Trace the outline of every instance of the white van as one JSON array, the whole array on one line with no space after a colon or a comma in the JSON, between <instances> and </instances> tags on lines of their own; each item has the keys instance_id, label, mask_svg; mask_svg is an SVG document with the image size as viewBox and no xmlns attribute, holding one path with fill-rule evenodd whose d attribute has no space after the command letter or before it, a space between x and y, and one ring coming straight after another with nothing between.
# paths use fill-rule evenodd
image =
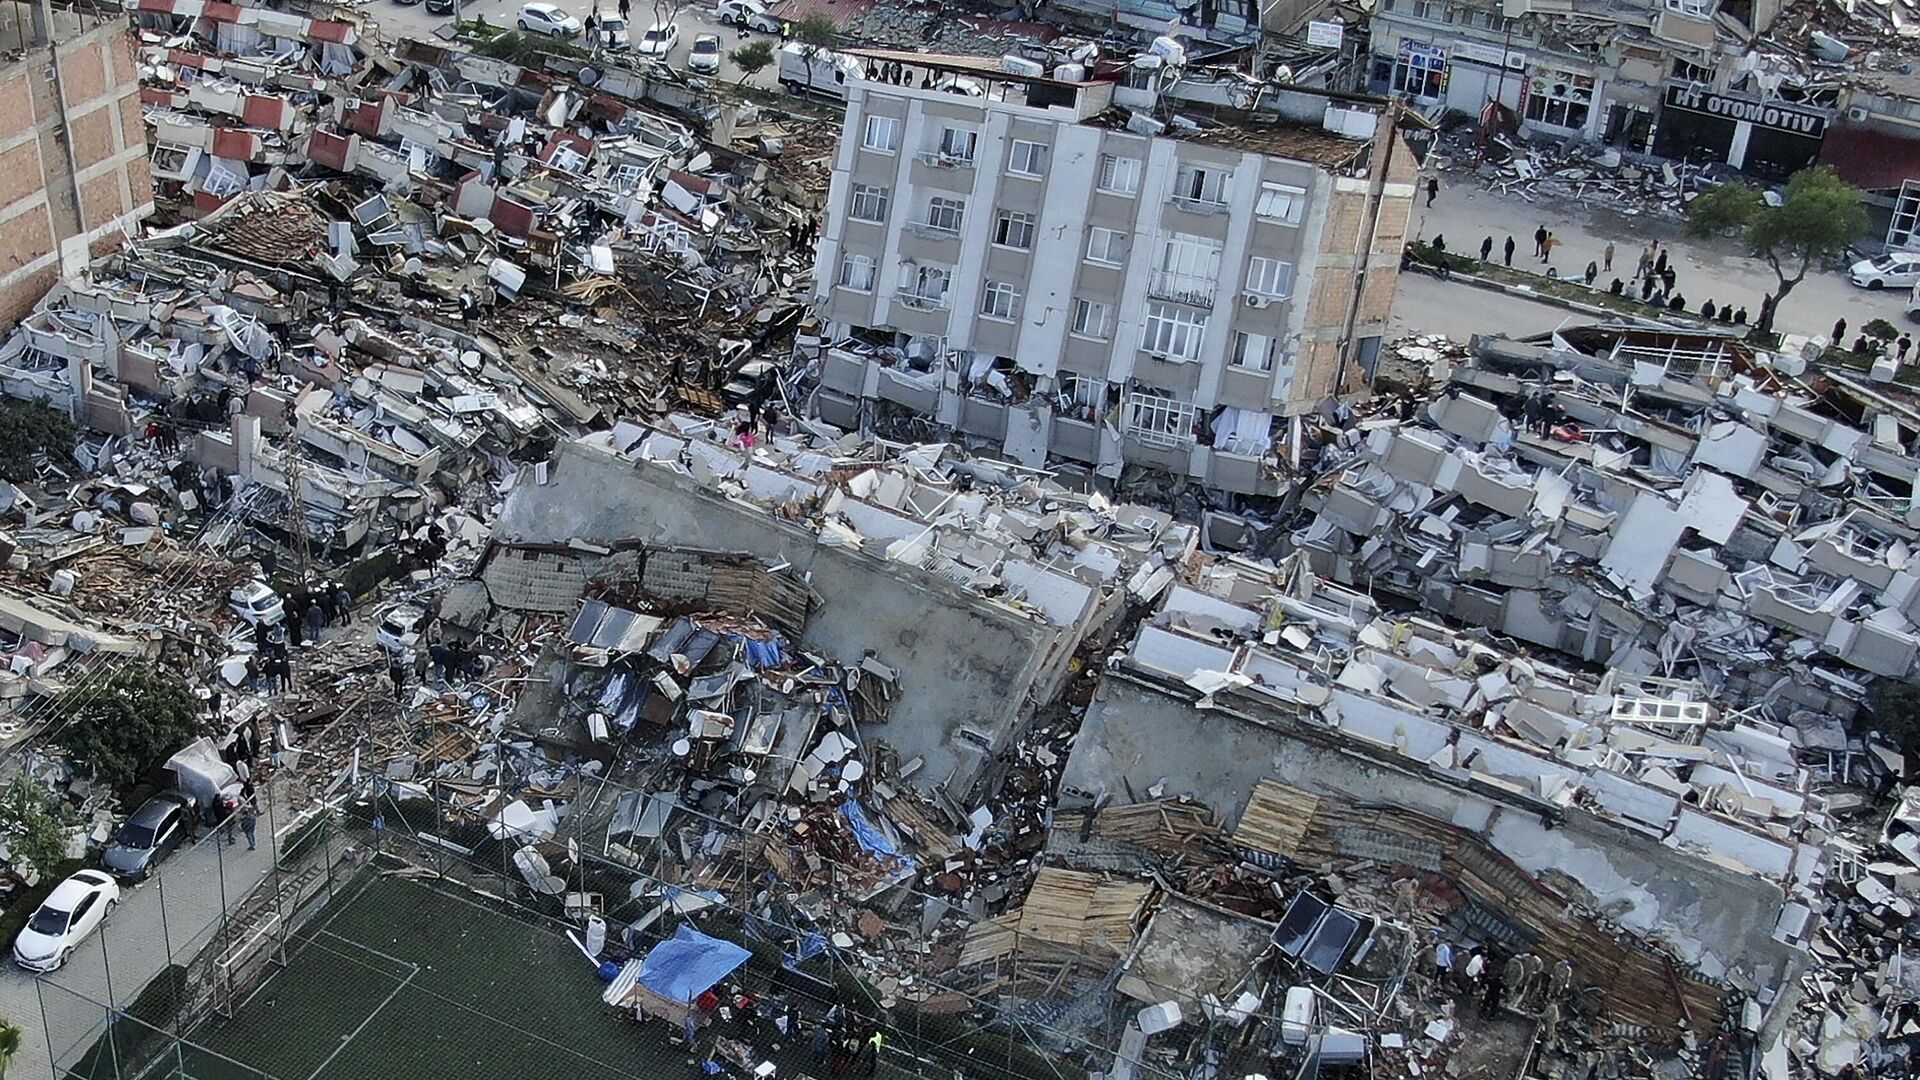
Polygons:
<instances>
[{"instance_id":1,"label":"white van","mask_svg":"<svg viewBox=\"0 0 1920 1080\"><path fill-rule=\"evenodd\" d=\"M778 80L792 94L813 94L844 102L848 96L848 82L862 76L864 70L851 58L824 48L815 48L809 58L809 47L797 42L789 42L780 48Z\"/></svg>"}]
</instances>

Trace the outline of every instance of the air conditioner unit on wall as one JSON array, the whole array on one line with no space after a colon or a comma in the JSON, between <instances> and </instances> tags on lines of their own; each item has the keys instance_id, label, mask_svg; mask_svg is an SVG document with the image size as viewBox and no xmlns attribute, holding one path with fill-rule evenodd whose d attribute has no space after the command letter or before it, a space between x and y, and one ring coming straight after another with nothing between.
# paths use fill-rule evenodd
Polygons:
<instances>
[{"instance_id":1,"label":"air conditioner unit on wall","mask_svg":"<svg viewBox=\"0 0 1920 1080\"><path fill-rule=\"evenodd\" d=\"M1249 292L1244 294L1243 300L1250 308L1263 309L1271 302L1270 298L1259 293Z\"/></svg>"},{"instance_id":2,"label":"air conditioner unit on wall","mask_svg":"<svg viewBox=\"0 0 1920 1080\"><path fill-rule=\"evenodd\" d=\"M1848 107L1847 113L1847 117L1850 121L1861 122L1866 121L1870 115L1866 108L1858 106Z\"/></svg>"}]
</instances>

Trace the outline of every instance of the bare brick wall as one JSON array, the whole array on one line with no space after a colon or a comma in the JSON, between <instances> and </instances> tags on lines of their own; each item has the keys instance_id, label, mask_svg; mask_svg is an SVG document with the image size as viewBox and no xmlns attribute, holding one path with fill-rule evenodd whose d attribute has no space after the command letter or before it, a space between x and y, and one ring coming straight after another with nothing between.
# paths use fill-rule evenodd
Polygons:
<instances>
[{"instance_id":1,"label":"bare brick wall","mask_svg":"<svg viewBox=\"0 0 1920 1080\"><path fill-rule=\"evenodd\" d=\"M107 90L106 64L107 44L97 40L69 50L61 49L60 76L66 103L69 109L79 108L102 96Z\"/></svg>"},{"instance_id":2,"label":"bare brick wall","mask_svg":"<svg viewBox=\"0 0 1920 1080\"><path fill-rule=\"evenodd\" d=\"M69 128L75 162L79 169L84 170L111 159L118 151L113 128L117 113L112 108L100 108L74 117Z\"/></svg>"},{"instance_id":3,"label":"bare brick wall","mask_svg":"<svg viewBox=\"0 0 1920 1080\"><path fill-rule=\"evenodd\" d=\"M124 172L117 170L109 170L83 183L81 190L82 205L85 209L85 225L89 233L109 223L115 218L129 209L124 203L122 189Z\"/></svg>"}]
</instances>

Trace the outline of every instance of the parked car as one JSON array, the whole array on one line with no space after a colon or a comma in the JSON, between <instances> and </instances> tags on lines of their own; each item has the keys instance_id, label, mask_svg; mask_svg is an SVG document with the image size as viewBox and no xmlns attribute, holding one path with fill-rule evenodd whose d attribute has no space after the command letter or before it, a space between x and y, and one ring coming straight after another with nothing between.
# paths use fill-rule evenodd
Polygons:
<instances>
[{"instance_id":1,"label":"parked car","mask_svg":"<svg viewBox=\"0 0 1920 1080\"><path fill-rule=\"evenodd\" d=\"M770 14L766 6L757 0L720 0L714 11L715 18L720 24L768 33L783 33L785 29L784 21Z\"/></svg>"},{"instance_id":2,"label":"parked car","mask_svg":"<svg viewBox=\"0 0 1920 1080\"><path fill-rule=\"evenodd\" d=\"M697 73L712 75L718 73L720 69L722 49L720 38L713 34L700 34L693 39L687 59L687 70Z\"/></svg>"},{"instance_id":3,"label":"parked car","mask_svg":"<svg viewBox=\"0 0 1920 1080\"><path fill-rule=\"evenodd\" d=\"M381 647L390 652L399 653L415 647L419 644L421 626L425 620L425 610L413 605L402 605L392 609L383 617L377 632L377 640Z\"/></svg>"},{"instance_id":4,"label":"parked car","mask_svg":"<svg viewBox=\"0 0 1920 1080\"><path fill-rule=\"evenodd\" d=\"M551 3L536 2L524 5L519 12L517 24L521 31L540 33L559 38L573 38L581 33L583 26L579 19Z\"/></svg>"},{"instance_id":5,"label":"parked car","mask_svg":"<svg viewBox=\"0 0 1920 1080\"><path fill-rule=\"evenodd\" d=\"M165 791L147 800L121 826L102 855L102 863L120 880L142 880L148 877L157 865L192 833L192 823L195 810L191 797L180 791Z\"/></svg>"},{"instance_id":6,"label":"parked car","mask_svg":"<svg viewBox=\"0 0 1920 1080\"><path fill-rule=\"evenodd\" d=\"M654 24L644 31L636 43L635 50L639 55L666 58L679 40L680 31L676 24L668 22Z\"/></svg>"},{"instance_id":7,"label":"parked car","mask_svg":"<svg viewBox=\"0 0 1920 1080\"><path fill-rule=\"evenodd\" d=\"M82 870L60 883L33 914L14 940L13 957L18 966L34 972L50 972L64 966L79 943L100 925L116 906L121 891L111 875L95 870Z\"/></svg>"},{"instance_id":8,"label":"parked car","mask_svg":"<svg viewBox=\"0 0 1920 1080\"><path fill-rule=\"evenodd\" d=\"M454 13L456 0L426 0L425 7L429 13L439 15L449 15Z\"/></svg>"},{"instance_id":9,"label":"parked car","mask_svg":"<svg viewBox=\"0 0 1920 1080\"><path fill-rule=\"evenodd\" d=\"M396 3L405 6L411 6L412 4L419 3L421 0L395 0Z\"/></svg>"},{"instance_id":10,"label":"parked car","mask_svg":"<svg viewBox=\"0 0 1920 1080\"><path fill-rule=\"evenodd\" d=\"M1856 285L1875 290L1885 287L1909 287L1920 283L1920 253L1890 252L1855 264L1848 270L1848 277Z\"/></svg>"},{"instance_id":11,"label":"parked car","mask_svg":"<svg viewBox=\"0 0 1920 1080\"><path fill-rule=\"evenodd\" d=\"M272 625L280 623L284 619L285 613L283 601L274 590L263 582L257 580L235 587L230 593L228 605L247 623L259 625Z\"/></svg>"},{"instance_id":12,"label":"parked car","mask_svg":"<svg viewBox=\"0 0 1920 1080\"><path fill-rule=\"evenodd\" d=\"M632 48L630 24L624 19L617 16L601 18L598 24L601 47L611 51L624 51Z\"/></svg>"},{"instance_id":13,"label":"parked car","mask_svg":"<svg viewBox=\"0 0 1920 1080\"><path fill-rule=\"evenodd\" d=\"M815 95L844 102L848 95L848 83L862 76L863 70L853 58L825 49L814 49L797 42L787 42L778 52L778 80L789 93Z\"/></svg>"}]
</instances>

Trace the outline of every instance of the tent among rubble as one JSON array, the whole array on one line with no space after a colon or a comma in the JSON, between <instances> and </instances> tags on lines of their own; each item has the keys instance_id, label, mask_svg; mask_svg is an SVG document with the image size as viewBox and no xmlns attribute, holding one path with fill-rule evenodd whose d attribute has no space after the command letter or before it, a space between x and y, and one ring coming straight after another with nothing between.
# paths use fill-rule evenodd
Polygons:
<instances>
[{"instance_id":1,"label":"tent among rubble","mask_svg":"<svg viewBox=\"0 0 1920 1080\"><path fill-rule=\"evenodd\" d=\"M628 961L603 994L603 1000L618 1008L634 1008L637 1017L651 1015L678 1024L693 1014L695 1000L749 960L751 953L743 947L709 936L683 923L673 937L658 944L643 957Z\"/></svg>"}]
</instances>

